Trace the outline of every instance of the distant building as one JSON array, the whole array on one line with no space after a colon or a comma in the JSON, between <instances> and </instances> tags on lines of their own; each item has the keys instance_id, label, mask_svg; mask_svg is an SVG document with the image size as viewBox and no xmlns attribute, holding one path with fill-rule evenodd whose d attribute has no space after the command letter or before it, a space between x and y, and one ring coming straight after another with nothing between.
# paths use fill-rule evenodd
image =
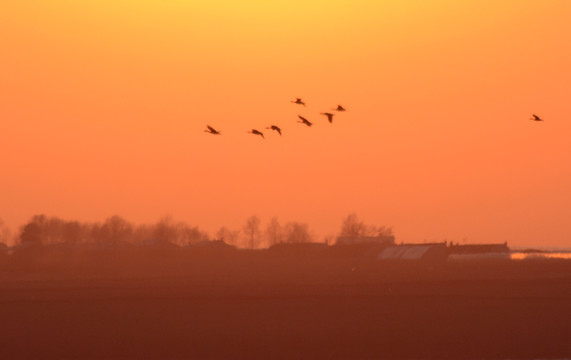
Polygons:
<instances>
[{"instance_id":1,"label":"distant building","mask_svg":"<svg viewBox=\"0 0 571 360\"><path fill-rule=\"evenodd\" d=\"M314 255L322 253L328 249L328 245L325 243L309 242L307 243L279 243L271 246L268 250L270 253L284 255Z\"/></svg>"},{"instance_id":2,"label":"distant building","mask_svg":"<svg viewBox=\"0 0 571 360\"><path fill-rule=\"evenodd\" d=\"M134 244L140 248L142 247L153 248L157 248L172 249L180 247L176 244L169 241L164 240L155 238L148 238L146 239Z\"/></svg>"},{"instance_id":3,"label":"distant building","mask_svg":"<svg viewBox=\"0 0 571 360\"><path fill-rule=\"evenodd\" d=\"M347 245L364 244L379 245L383 245L390 246L395 244L395 237L392 235L380 235L378 236L365 236L355 237L345 236L337 237L336 242L337 245Z\"/></svg>"},{"instance_id":4,"label":"distant building","mask_svg":"<svg viewBox=\"0 0 571 360\"><path fill-rule=\"evenodd\" d=\"M510 259L510 250L506 243L502 244L471 244L467 245L451 244L448 248L448 256L449 260L472 260L495 259Z\"/></svg>"},{"instance_id":5,"label":"distant building","mask_svg":"<svg viewBox=\"0 0 571 360\"><path fill-rule=\"evenodd\" d=\"M446 243L426 243L424 244L404 244L392 246L386 248L378 254L377 259L382 261L397 260L415 260L438 261L445 261L448 255Z\"/></svg>"},{"instance_id":6,"label":"distant building","mask_svg":"<svg viewBox=\"0 0 571 360\"><path fill-rule=\"evenodd\" d=\"M201 249L222 250L236 250L236 247L227 243L223 240L205 240L195 243L189 247Z\"/></svg>"}]
</instances>

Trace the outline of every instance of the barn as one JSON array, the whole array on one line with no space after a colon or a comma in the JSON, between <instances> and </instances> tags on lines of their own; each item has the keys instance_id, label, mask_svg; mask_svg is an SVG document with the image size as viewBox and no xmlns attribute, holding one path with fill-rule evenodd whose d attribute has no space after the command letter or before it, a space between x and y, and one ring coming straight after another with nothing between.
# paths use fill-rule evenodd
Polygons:
<instances>
[{"instance_id":1,"label":"barn","mask_svg":"<svg viewBox=\"0 0 571 360\"><path fill-rule=\"evenodd\" d=\"M379 253L377 259L383 261L399 260L434 261L444 261L448 255L446 243L441 243L406 244L402 244L388 247Z\"/></svg>"}]
</instances>

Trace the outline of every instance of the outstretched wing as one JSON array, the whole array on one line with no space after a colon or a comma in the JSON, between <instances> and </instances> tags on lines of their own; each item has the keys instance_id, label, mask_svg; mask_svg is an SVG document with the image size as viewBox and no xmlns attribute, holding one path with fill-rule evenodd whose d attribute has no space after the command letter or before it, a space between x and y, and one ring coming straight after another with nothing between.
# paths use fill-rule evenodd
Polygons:
<instances>
[{"instance_id":1,"label":"outstretched wing","mask_svg":"<svg viewBox=\"0 0 571 360\"><path fill-rule=\"evenodd\" d=\"M329 122L332 123L333 116L334 114L329 113L325 112L327 113L321 113L321 114L326 116L327 117Z\"/></svg>"}]
</instances>

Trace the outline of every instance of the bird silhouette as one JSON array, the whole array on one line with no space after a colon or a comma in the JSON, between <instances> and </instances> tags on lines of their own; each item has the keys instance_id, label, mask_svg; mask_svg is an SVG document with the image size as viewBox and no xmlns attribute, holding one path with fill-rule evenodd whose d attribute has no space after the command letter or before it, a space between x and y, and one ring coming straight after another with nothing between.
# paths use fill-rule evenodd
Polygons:
<instances>
[{"instance_id":1,"label":"bird silhouette","mask_svg":"<svg viewBox=\"0 0 571 360\"><path fill-rule=\"evenodd\" d=\"M204 130L204 131L215 135L219 135L221 134L220 132L216 130L212 127L208 125L207 126L208 130Z\"/></svg>"},{"instance_id":2,"label":"bird silhouette","mask_svg":"<svg viewBox=\"0 0 571 360\"><path fill-rule=\"evenodd\" d=\"M259 135L264 139L265 139L263 133L255 129L252 129L252 130L247 133L250 133L255 135Z\"/></svg>"},{"instance_id":3,"label":"bird silhouette","mask_svg":"<svg viewBox=\"0 0 571 360\"><path fill-rule=\"evenodd\" d=\"M536 121L544 121L544 120L535 114L532 114L533 117L529 119L531 120Z\"/></svg>"},{"instance_id":4,"label":"bird silhouette","mask_svg":"<svg viewBox=\"0 0 571 360\"><path fill-rule=\"evenodd\" d=\"M302 120L297 122L302 123L308 126L308 127L312 126L312 123L305 118L299 115L297 116Z\"/></svg>"},{"instance_id":5,"label":"bird silhouette","mask_svg":"<svg viewBox=\"0 0 571 360\"><path fill-rule=\"evenodd\" d=\"M333 109L333 110L341 112L343 111L347 111L346 110L343 106L339 105L338 104L337 108Z\"/></svg>"},{"instance_id":6,"label":"bird silhouette","mask_svg":"<svg viewBox=\"0 0 571 360\"><path fill-rule=\"evenodd\" d=\"M296 100L294 101L289 101L296 104L300 104L301 105L306 106L305 102L302 101L301 98L296 98Z\"/></svg>"},{"instance_id":7,"label":"bird silhouette","mask_svg":"<svg viewBox=\"0 0 571 360\"><path fill-rule=\"evenodd\" d=\"M327 112L323 113L319 113L326 116L327 116L328 121L331 123L332 123L334 114Z\"/></svg>"},{"instance_id":8,"label":"bird silhouette","mask_svg":"<svg viewBox=\"0 0 571 360\"><path fill-rule=\"evenodd\" d=\"M278 132L281 137L282 133L281 135L281 130L278 126L272 125L270 126L272 127L268 127L265 129L269 129L274 130Z\"/></svg>"}]
</instances>

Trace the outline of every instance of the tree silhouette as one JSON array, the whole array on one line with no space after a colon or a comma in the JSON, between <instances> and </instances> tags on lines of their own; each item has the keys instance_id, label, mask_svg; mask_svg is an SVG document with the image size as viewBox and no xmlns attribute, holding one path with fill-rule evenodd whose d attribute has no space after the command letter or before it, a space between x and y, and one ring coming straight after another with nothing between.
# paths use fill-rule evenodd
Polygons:
<instances>
[{"instance_id":1,"label":"tree silhouette","mask_svg":"<svg viewBox=\"0 0 571 360\"><path fill-rule=\"evenodd\" d=\"M40 225L34 222L31 222L23 226L20 236L20 243L23 245L41 245L42 243L41 229Z\"/></svg>"},{"instance_id":2,"label":"tree silhouette","mask_svg":"<svg viewBox=\"0 0 571 360\"><path fill-rule=\"evenodd\" d=\"M20 237L20 243L23 245L40 245L45 244L49 241L49 237L46 233L47 226L48 220L45 215L34 215L30 221L30 222L25 225L21 228Z\"/></svg>"},{"instance_id":3,"label":"tree silhouette","mask_svg":"<svg viewBox=\"0 0 571 360\"><path fill-rule=\"evenodd\" d=\"M256 248L259 243L260 233L260 220L256 215L249 217L243 228L244 234L246 236L247 246L251 249Z\"/></svg>"},{"instance_id":4,"label":"tree silhouette","mask_svg":"<svg viewBox=\"0 0 571 360\"><path fill-rule=\"evenodd\" d=\"M296 222L290 222L285 225L284 229L286 242L291 243L305 243L312 242L313 238L310 233L308 224Z\"/></svg>"},{"instance_id":5,"label":"tree silhouette","mask_svg":"<svg viewBox=\"0 0 571 360\"><path fill-rule=\"evenodd\" d=\"M101 226L96 229L97 233L98 242L103 243L109 244L115 246L121 243L127 243L132 236L134 232L133 225L118 215L114 215L106 220Z\"/></svg>"},{"instance_id":6,"label":"tree silhouette","mask_svg":"<svg viewBox=\"0 0 571 360\"><path fill-rule=\"evenodd\" d=\"M350 237L354 238L359 237L366 236L367 228L365 224L359 219L356 213L350 213L344 220L342 224L340 235L342 237Z\"/></svg>"},{"instance_id":7,"label":"tree silhouette","mask_svg":"<svg viewBox=\"0 0 571 360\"><path fill-rule=\"evenodd\" d=\"M8 244L10 237L10 230L6 225L2 219L0 219L0 244Z\"/></svg>"},{"instance_id":8,"label":"tree silhouette","mask_svg":"<svg viewBox=\"0 0 571 360\"><path fill-rule=\"evenodd\" d=\"M228 244L236 246L238 243L240 234L240 230L231 230L223 226L223 227L220 228L216 234L216 239L221 240Z\"/></svg>"},{"instance_id":9,"label":"tree silhouette","mask_svg":"<svg viewBox=\"0 0 571 360\"><path fill-rule=\"evenodd\" d=\"M381 226L379 227L373 226L369 226L359 219L356 213L350 213L344 220L342 224L341 231L339 235L341 237L348 237L355 238L367 236L380 237L393 235L393 231L392 227Z\"/></svg>"},{"instance_id":10,"label":"tree silhouette","mask_svg":"<svg viewBox=\"0 0 571 360\"><path fill-rule=\"evenodd\" d=\"M271 246L283 242L283 232L278 220L277 217L273 217L267 225L265 232L266 237L268 241L268 245Z\"/></svg>"}]
</instances>

